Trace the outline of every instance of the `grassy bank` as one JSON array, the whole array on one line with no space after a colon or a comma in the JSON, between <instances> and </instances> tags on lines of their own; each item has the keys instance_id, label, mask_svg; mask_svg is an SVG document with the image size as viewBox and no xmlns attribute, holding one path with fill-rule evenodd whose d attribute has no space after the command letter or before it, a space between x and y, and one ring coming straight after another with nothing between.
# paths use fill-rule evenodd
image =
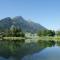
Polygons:
<instances>
[{"instance_id":1,"label":"grassy bank","mask_svg":"<svg viewBox=\"0 0 60 60\"><path fill-rule=\"evenodd\" d=\"M39 40L49 41L53 40L51 41L60 41L60 36L53 36L55 37L49 36L43 36L41 37L32 37L32 38L27 40L28 42L28 40L32 42L37 42Z\"/></svg>"},{"instance_id":2,"label":"grassy bank","mask_svg":"<svg viewBox=\"0 0 60 60\"><path fill-rule=\"evenodd\" d=\"M3 37L4 40L18 40L27 39L25 37Z\"/></svg>"},{"instance_id":3,"label":"grassy bank","mask_svg":"<svg viewBox=\"0 0 60 60\"><path fill-rule=\"evenodd\" d=\"M44 37L40 37L37 39L44 40L49 40L60 41L60 36L48 37L50 36L46 36Z\"/></svg>"},{"instance_id":4,"label":"grassy bank","mask_svg":"<svg viewBox=\"0 0 60 60\"><path fill-rule=\"evenodd\" d=\"M39 40L48 40L46 41L51 40L56 41L60 41L60 36L53 36L55 37L47 36L44 36L40 37L28 37L30 38L26 37L4 37L0 38L0 40L24 40L28 41L28 40L33 42L37 42Z\"/></svg>"}]
</instances>

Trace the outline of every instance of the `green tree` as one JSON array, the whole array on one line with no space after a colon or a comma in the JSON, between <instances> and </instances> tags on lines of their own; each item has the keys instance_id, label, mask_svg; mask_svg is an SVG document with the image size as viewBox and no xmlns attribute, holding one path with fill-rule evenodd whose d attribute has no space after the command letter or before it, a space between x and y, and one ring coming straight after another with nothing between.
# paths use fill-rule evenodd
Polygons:
<instances>
[{"instance_id":1,"label":"green tree","mask_svg":"<svg viewBox=\"0 0 60 60\"><path fill-rule=\"evenodd\" d=\"M37 35L40 36L54 36L55 34L55 32L51 30L42 30L38 31Z\"/></svg>"},{"instance_id":2,"label":"green tree","mask_svg":"<svg viewBox=\"0 0 60 60\"><path fill-rule=\"evenodd\" d=\"M20 28L18 28L13 25L12 25L10 29L8 29L6 33L5 32L4 36L15 37L25 37L25 35Z\"/></svg>"},{"instance_id":3,"label":"green tree","mask_svg":"<svg viewBox=\"0 0 60 60\"><path fill-rule=\"evenodd\" d=\"M60 36L60 31L57 31L56 34L58 36Z\"/></svg>"},{"instance_id":4,"label":"green tree","mask_svg":"<svg viewBox=\"0 0 60 60\"><path fill-rule=\"evenodd\" d=\"M55 32L51 30L47 30L49 31L47 32L48 36L55 36Z\"/></svg>"}]
</instances>

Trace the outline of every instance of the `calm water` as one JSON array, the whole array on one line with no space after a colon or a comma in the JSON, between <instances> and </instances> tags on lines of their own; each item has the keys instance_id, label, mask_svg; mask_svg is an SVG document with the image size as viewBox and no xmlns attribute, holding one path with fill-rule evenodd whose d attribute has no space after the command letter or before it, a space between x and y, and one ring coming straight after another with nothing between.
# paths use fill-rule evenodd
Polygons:
<instances>
[{"instance_id":1,"label":"calm water","mask_svg":"<svg viewBox=\"0 0 60 60\"><path fill-rule=\"evenodd\" d=\"M36 43L30 43L24 44L26 43L22 43L19 41L6 41L2 40L4 41L0 41L0 60L60 60L60 43L58 40L57 42L51 41L43 41L41 40Z\"/></svg>"},{"instance_id":2,"label":"calm water","mask_svg":"<svg viewBox=\"0 0 60 60\"><path fill-rule=\"evenodd\" d=\"M24 56L25 57L21 59L24 60L60 60L60 42L57 42L53 47L53 45L50 47L48 46L42 50L36 53L30 55Z\"/></svg>"},{"instance_id":3,"label":"calm water","mask_svg":"<svg viewBox=\"0 0 60 60\"><path fill-rule=\"evenodd\" d=\"M60 60L60 47L56 46L52 47L50 47L46 48L39 52L34 54L25 56L22 60Z\"/></svg>"}]
</instances>

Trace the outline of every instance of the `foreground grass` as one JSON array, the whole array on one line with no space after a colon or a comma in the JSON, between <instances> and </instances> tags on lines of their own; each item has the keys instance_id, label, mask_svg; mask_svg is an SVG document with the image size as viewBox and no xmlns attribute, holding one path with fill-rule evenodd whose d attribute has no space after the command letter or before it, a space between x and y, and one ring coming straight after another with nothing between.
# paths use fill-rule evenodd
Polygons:
<instances>
[{"instance_id":1,"label":"foreground grass","mask_svg":"<svg viewBox=\"0 0 60 60\"><path fill-rule=\"evenodd\" d=\"M53 37L49 36L45 36L43 37L39 37L38 40L48 40L46 41L51 40L56 41L60 41L60 36L55 36Z\"/></svg>"},{"instance_id":2,"label":"foreground grass","mask_svg":"<svg viewBox=\"0 0 60 60\"><path fill-rule=\"evenodd\" d=\"M4 37L0 38L0 40L23 40L23 39L27 41L37 42L39 40L47 40L47 41L51 40L56 41L60 41L60 36L53 36L55 37L47 36L43 36L41 37L28 37L30 38L26 37Z\"/></svg>"},{"instance_id":3,"label":"foreground grass","mask_svg":"<svg viewBox=\"0 0 60 60\"><path fill-rule=\"evenodd\" d=\"M60 36L53 36L55 37L49 36L44 36L40 37L32 37L32 38L27 40L27 41L30 40L32 42L36 42L40 40L48 41L52 41L50 40L55 41L60 41Z\"/></svg>"},{"instance_id":4,"label":"foreground grass","mask_svg":"<svg viewBox=\"0 0 60 60\"><path fill-rule=\"evenodd\" d=\"M24 37L3 37L3 39L8 40L16 40L27 39Z\"/></svg>"}]
</instances>

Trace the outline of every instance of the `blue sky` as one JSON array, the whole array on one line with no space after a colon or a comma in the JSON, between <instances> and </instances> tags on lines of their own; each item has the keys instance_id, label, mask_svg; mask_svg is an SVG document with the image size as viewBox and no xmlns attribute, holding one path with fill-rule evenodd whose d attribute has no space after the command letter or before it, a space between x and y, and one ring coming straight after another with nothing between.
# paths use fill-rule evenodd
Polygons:
<instances>
[{"instance_id":1,"label":"blue sky","mask_svg":"<svg viewBox=\"0 0 60 60\"><path fill-rule=\"evenodd\" d=\"M31 20L36 22L44 26L49 29L57 30L60 29L60 0L0 0L0 19L7 17L21 16L23 16L25 19L30 20L31 18Z\"/></svg>"}]
</instances>

